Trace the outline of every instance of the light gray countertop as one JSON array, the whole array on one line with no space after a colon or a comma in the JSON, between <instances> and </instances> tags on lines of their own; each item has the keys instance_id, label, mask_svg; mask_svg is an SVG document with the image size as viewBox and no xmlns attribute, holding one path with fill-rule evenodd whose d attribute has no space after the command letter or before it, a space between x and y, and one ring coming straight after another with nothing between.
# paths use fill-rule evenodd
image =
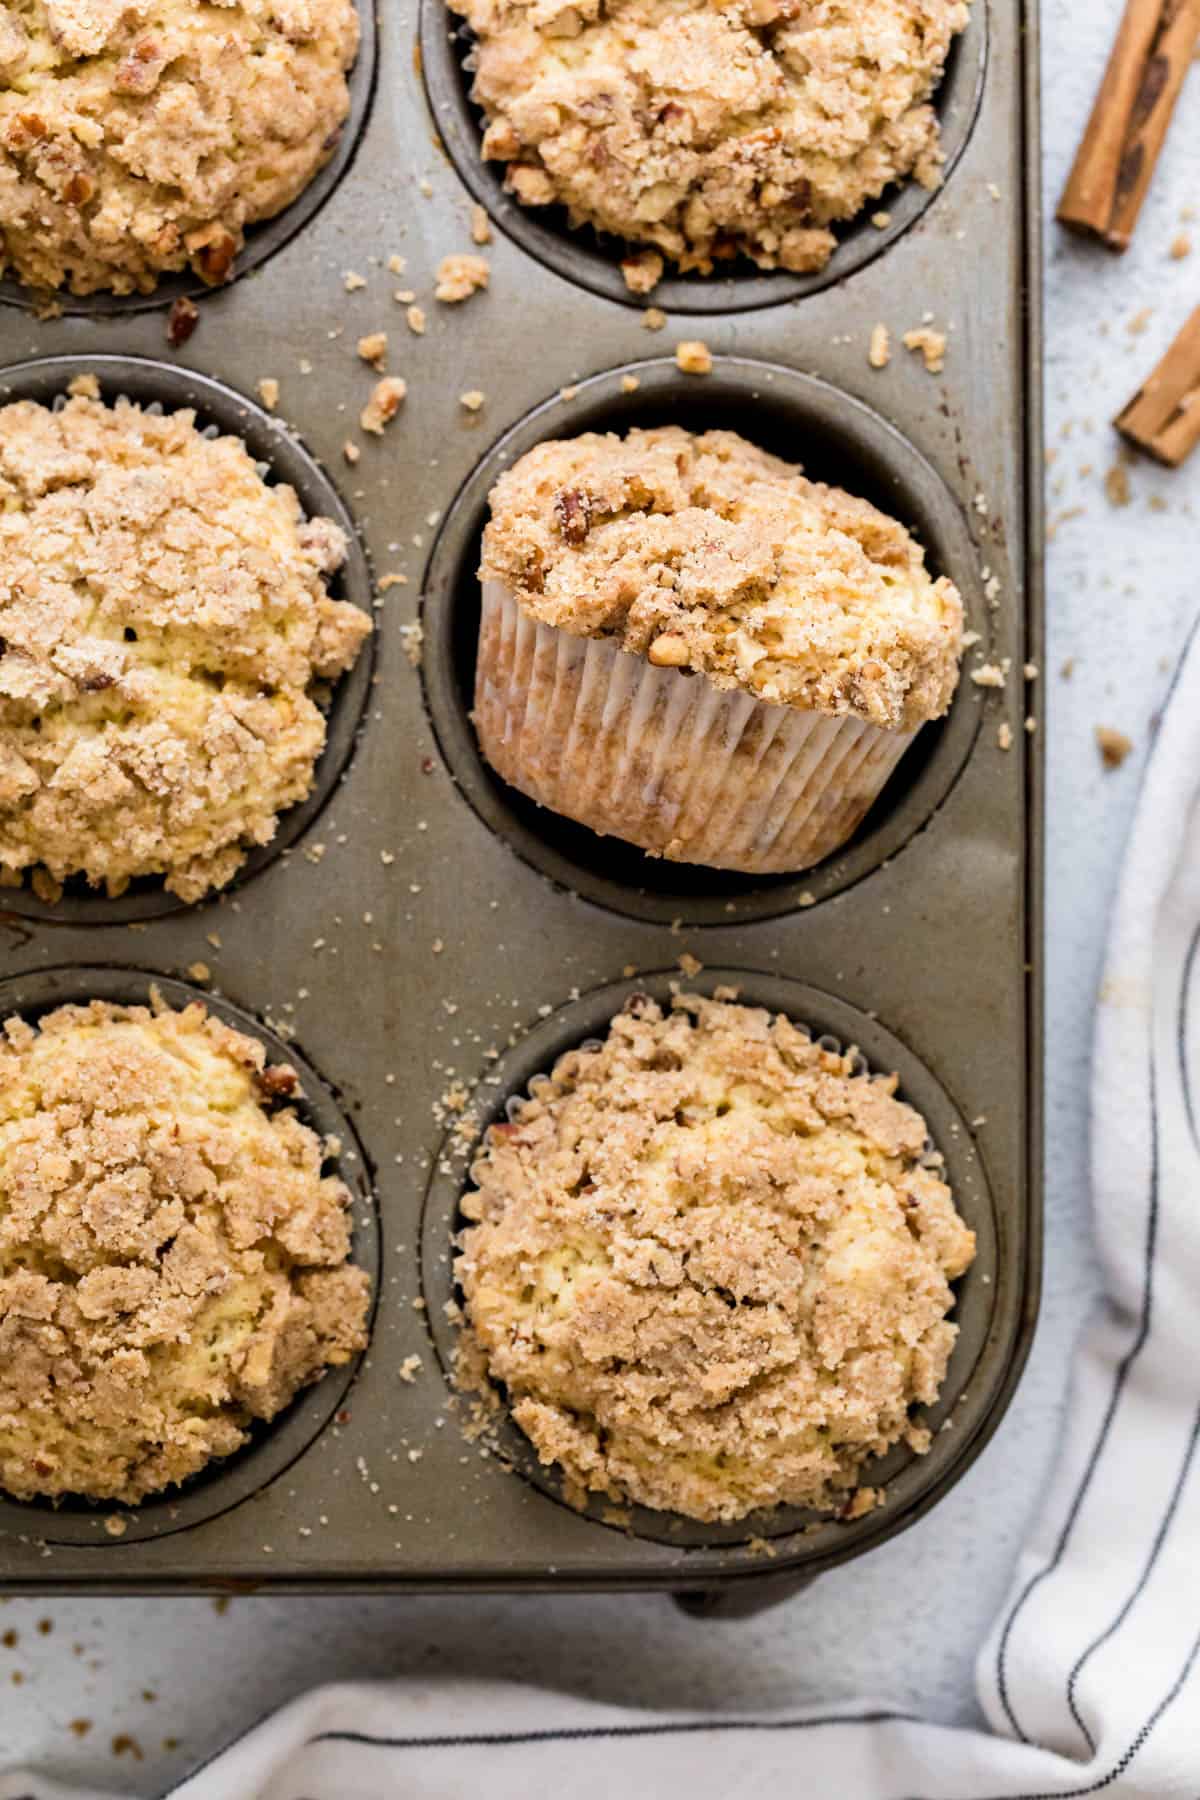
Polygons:
<instances>
[{"instance_id":1,"label":"light gray countertop","mask_svg":"<svg viewBox=\"0 0 1200 1800\"><path fill-rule=\"evenodd\" d=\"M740 1624L695 1623L662 1599L236 1599L221 1616L208 1600L12 1601L0 1609L0 1629L18 1633L16 1647L0 1647L0 1757L148 1794L265 1710L322 1679L441 1670L555 1682L590 1696L654 1707L790 1707L872 1693L947 1722L976 1722L972 1660L1008 1584L1016 1553L1047 1480L1061 1426L1072 1345L1098 1291L1087 1218L1086 1115L1091 1018L1113 885L1144 759L1176 649L1196 609L1200 459L1178 475L1139 465L1131 471L1132 505L1114 509L1101 479L1117 455L1107 424L1200 298L1200 216L1192 258L1175 262L1168 253L1189 202L1200 212L1200 74L1183 101L1193 124L1172 134L1134 249L1122 260L1068 241L1049 227L1046 384L1050 451L1049 656L1037 704L1049 712L1048 1153L1045 1290L1039 1331L1022 1385L997 1436L953 1494L913 1530L774 1611ZM1047 194L1057 195L1120 11L1120 1L1044 0ZM1098 723L1128 731L1137 749L1119 773L1103 773L1093 738ZM112 1756L114 1735L135 1737L145 1760ZM94 1721L84 1738L69 1728L79 1718Z\"/></svg>"}]
</instances>

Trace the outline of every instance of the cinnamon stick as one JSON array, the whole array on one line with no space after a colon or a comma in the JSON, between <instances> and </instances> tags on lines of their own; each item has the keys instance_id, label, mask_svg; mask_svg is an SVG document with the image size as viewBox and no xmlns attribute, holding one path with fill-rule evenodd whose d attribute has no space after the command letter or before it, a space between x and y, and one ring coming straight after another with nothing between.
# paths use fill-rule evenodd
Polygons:
<instances>
[{"instance_id":1,"label":"cinnamon stick","mask_svg":"<svg viewBox=\"0 0 1200 1800\"><path fill-rule=\"evenodd\" d=\"M1200 0L1129 0L1103 81L1056 215L1062 224L1098 237L1116 251L1128 248L1150 184L1186 74L1200 38Z\"/></svg>"},{"instance_id":2,"label":"cinnamon stick","mask_svg":"<svg viewBox=\"0 0 1200 1800\"><path fill-rule=\"evenodd\" d=\"M1200 312L1198 308L1145 384L1113 423L1126 438L1164 464L1179 466L1200 442Z\"/></svg>"}]
</instances>

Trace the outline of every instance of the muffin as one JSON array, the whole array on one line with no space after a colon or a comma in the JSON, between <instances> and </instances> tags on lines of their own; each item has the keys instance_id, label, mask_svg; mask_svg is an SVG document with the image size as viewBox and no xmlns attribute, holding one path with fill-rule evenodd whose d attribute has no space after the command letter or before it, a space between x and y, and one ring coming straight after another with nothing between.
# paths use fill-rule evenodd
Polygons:
<instances>
[{"instance_id":1,"label":"muffin","mask_svg":"<svg viewBox=\"0 0 1200 1800\"><path fill-rule=\"evenodd\" d=\"M214 6L186 0L10 0L0 13L0 272L46 290L65 287L75 294L151 292L162 274L190 269L211 285L228 280L248 226L278 214L304 190L333 151L350 106L346 77L358 47L358 21L352 0L221 0Z\"/></svg>"},{"instance_id":2,"label":"muffin","mask_svg":"<svg viewBox=\"0 0 1200 1800\"><path fill-rule=\"evenodd\" d=\"M837 245L832 226L852 218L893 183L911 176L927 189L937 186L942 159L937 116L931 103L953 40L969 21L966 0L603 0L451 0L474 32L472 97L486 115L482 155L506 164L506 186L527 206L564 205L572 226L590 225L646 249L623 266L630 288L647 292L662 273L664 261L708 275L716 264L742 255L763 268L809 273L825 266Z\"/></svg>"},{"instance_id":3,"label":"muffin","mask_svg":"<svg viewBox=\"0 0 1200 1800\"><path fill-rule=\"evenodd\" d=\"M350 1262L349 1190L322 1170L324 1145L281 1100L298 1092L294 1070L266 1066L263 1045L208 1016L200 1003L177 1011L96 1003L61 1007L32 1026L10 1017L0 1031L0 1486L18 1498L79 1496L132 1503L186 1478L245 1443L252 1420L271 1420L307 1384L365 1347L370 1283Z\"/></svg>"},{"instance_id":4,"label":"muffin","mask_svg":"<svg viewBox=\"0 0 1200 1800\"><path fill-rule=\"evenodd\" d=\"M859 1486L865 1464L902 1440L921 1453L931 1438L909 1409L936 1401L956 1335L951 1284L973 1261L974 1242L930 1153L923 1118L895 1097L896 1079L859 1073L858 1058L823 1048L785 1018L722 997L675 996L667 1012L644 996L632 998L601 1043L568 1052L507 1123L492 1127L472 1172L456 1269L464 1300L463 1383L497 1383L543 1464L558 1464L575 1499L589 1491L706 1521L734 1521L779 1504L857 1515L878 1498Z\"/></svg>"},{"instance_id":5,"label":"muffin","mask_svg":"<svg viewBox=\"0 0 1200 1800\"><path fill-rule=\"evenodd\" d=\"M271 840L280 811L307 797L325 737L321 687L351 667L371 626L361 609L329 597L327 582L346 556L346 536L330 519L305 519L293 489L265 482L240 438L203 435L189 410L161 415L122 400L113 407L78 393L59 411L26 400L0 408L0 875L12 883L33 868L38 891L53 899L62 880L77 874L117 896L135 876L163 875L167 889L190 902L229 882L251 846Z\"/></svg>"},{"instance_id":6,"label":"muffin","mask_svg":"<svg viewBox=\"0 0 1200 1800\"><path fill-rule=\"evenodd\" d=\"M800 470L728 431L692 432L667 427L542 443L501 476L493 491L481 558L482 606L474 717L482 753L498 774L530 798L578 822L673 860L754 874L800 871L829 856L855 831L922 724L946 712L957 684L962 645L963 606L954 585L927 573L922 551L905 528L862 499L805 478Z\"/></svg>"}]
</instances>

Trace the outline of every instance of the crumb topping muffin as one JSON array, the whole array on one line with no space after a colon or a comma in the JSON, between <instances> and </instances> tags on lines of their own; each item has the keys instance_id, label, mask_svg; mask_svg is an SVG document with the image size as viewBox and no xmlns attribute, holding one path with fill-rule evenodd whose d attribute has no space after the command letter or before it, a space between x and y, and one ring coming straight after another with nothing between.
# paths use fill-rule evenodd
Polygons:
<instances>
[{"instance_id":1,"label":"crumb topping muffin","mask_svg":"<svg viewBox=\"0 0 1200 1800\"><path fill-rule=\"evenodd\" d=\"M490 521L484 533L481 578L503 584L530 617L578 636L610 639L656 663L702 673L718 688L739 688L762 700L832 715L852 715L884 729L907 732L945 712L955 691L962 649L963 608L952 582L930 577L921 548L903 526L860 498L805 478L799 468L760 450L735 433L666 427L545 442L522 457L492 489Z\"/></svg>"},{"instance_id":2,"label":"crumb topping muffin","mask_svg":"<svg viewBox=\"0 0 1200 1800\"><path fill-rule=\"evenodd\" d=\"M265 483L240 438L203 436L189 410L159 416L122 400L112 407L79 393L58 411L25 400L0 408L0 874L39 867L40 892L79 872L118 895L134 876L165 874L167 888L189 902L230 881L250 846L270 841L281 810L307 797L326 726L313 693L350 667L372 626L357 606L330 598L325 582L346 556L345 534L330 519L305 519L293 489Z\"/></svg>"},{"instance_id":3,"label":"crumb topping muffin","mask_svg":"<svg viewBox=\"0 0 1200 1800\"><path fill-rule=\"evenodd\" d=\"M0 1485L16 1497L79 1495L131 1503L185 1478L244 1443L251 1420L271 1418L330 1365L343 1364L364 1347L370 1283L350 1262L349 1191L338 1178L322 1175L323 1144L292 1110L271 1103L298 1090L294 1070L266 1066L263 1046L192 1005L181 1012L95 1003L52 1011L36 1028L10 1017L0 1032Z\"/></svg>"},{"instance_id":4,"label":"crumb topping muffin","mask_svg":"<svg viewBox=\"0 0 1200 1800\"><path fill-rule=\"evenodd\" d=\"M895 1078L855 1074L854 1058L823 1049L790 1021L719 995L713 1000L678 994L666 1012L643 996L630 1001L601 1045L567 1052L510 1122L493 1127L473 1170L456 1268L465 1301L463 1383L502 1383L514 1418L545 1463L559 1463L572 1487L716 1522L782 1503L842 1511L866 1461L903 1439L920 1452L930 1440L908 1409L936 1399L956 1335L951 1284L973 1261L974 1238L927 1154L925 1121L895 1096Z\"/></svg>"},{"instance_id":5,"label":"crumb topping muffin","mask_svg":"<svg viewBox=\"0 0 1200 1800\"><path fill-rule=\"evenodd\" d=\"M247 226L278 214L300 194L332 152L350 106L346 75L356 56L360 28L351 0L9 0L0 11L0 270L35 286L86 295L99 290L150 292L162 273L190 268L213 285L229 278Z\"/></svg>"},{"instance_id":6,"label":"crumb topping muffin","mask_svg":"<svg viewBox=\"0 0 1200 1800\"><path fill-rule=\"evenodd\" d=\"M711 272L715 262L743 254L763 268L807 272L823 268L837 246L831 225L852 218L894 181L911 176L927 188L937 186L941 161L937 116L931 103L953 39L969 21L966 0L655 0L451 0L475 32L473 97L486 114L483 156L506 163L508 187L527 205L564 204L571 219L649 247L657 263L632 258L625 275L635 292L653 286L665 257L685 271Z\"/></svg>"}]
</instances>

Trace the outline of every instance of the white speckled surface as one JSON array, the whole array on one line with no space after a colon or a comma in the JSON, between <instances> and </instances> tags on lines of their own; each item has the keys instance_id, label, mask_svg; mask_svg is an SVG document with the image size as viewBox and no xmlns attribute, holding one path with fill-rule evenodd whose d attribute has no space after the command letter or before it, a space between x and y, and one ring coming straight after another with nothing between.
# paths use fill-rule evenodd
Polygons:
<instances>
[{"instance_id":1,"label":"white speckled surface","mask_svg":"<svg viewBox=\"0 0 1200 1800\"><path fill-rule=\"evenodd\" d=\"M221 1617L207 1600L12 1602L0 1609L0 1630L18 1634L16 1646L0 1645L0 1756L151 1795L195 1758L304 1685L334 1677L442 1668L556 1682L599 1697L648 1705L793 1706L870 1691L948 1722L976 1719L971 1665L1054 1455L1071 1347L1096 1291L1089 1246L1085 1165L1086 1083L1091 1012L1111 891L1144 755L1175 651L1196 608L1200 459L1179 475L1135 467L1131 507L1114 511L1101 488L1116 448L1105 422L1161 352L1200 294L1200 216L1192 258L1176 263L1167 253L1189 202L1200 212L1200 74L1193 74L1181 128L1174 131L1133 251L1121 261L1049 233L1047 390L1050 451L1050 652L1043 697L1049 707L1049 1137L1045 1294L1040 1329L1024 1381L1005 1422L970 1474L934 1514L899 1540L773 1612L737 1625L690 1622L664 1600L236 1600ZM1120 11L1120 0L1044 0L1047 192L1057 194ZM1098 722L1128 730L1138 751L1118 774L1102 774L1092 735ZM145 1756L113 1758L112 1738L132 1734ZM80 1718L95 1722L83 1738L69 1729ZM1128 329L1144 308L1151 309L1140 334ZM1069 682L1058 672L1068 656L1076 663Z\"/></svg>"}]
</instances>

